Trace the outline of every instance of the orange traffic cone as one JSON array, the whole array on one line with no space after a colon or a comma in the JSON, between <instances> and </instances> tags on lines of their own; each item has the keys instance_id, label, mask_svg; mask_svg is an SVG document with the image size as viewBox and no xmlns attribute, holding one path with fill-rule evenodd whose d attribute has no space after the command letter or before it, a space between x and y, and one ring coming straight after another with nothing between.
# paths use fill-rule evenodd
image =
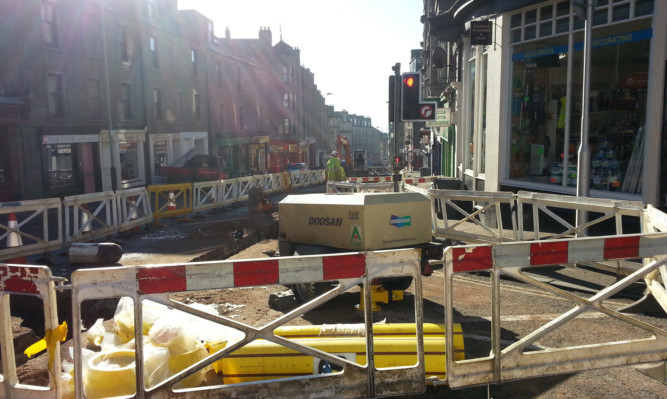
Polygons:
<instances>
[{"instance_id":1,"label":"orange traffic cone","mask_svg":"<svg viewBox=\"0 0 667 399\"><path fill-rule=\"evenodd\" d=\"M177 210L176 205L174 197L174 192L170 190L168 204L167 209L168 211Z\"/></svg>"},{"instance_id":2,"label":"orange traffic cone","mask_svg":"<svg viewBox=\"0 0 667 399\"><path fill-rule=\"evenodd\" d=\"M10 231L7 238L7 248L17 247L23 245L21 236L19 230L17 221L15 213L10 213L8 217L8 223L7 225ZM27 264L28 262L25 256L19 257L5 260L5 263L22 264Z\"/></svg>"}]
</instances>

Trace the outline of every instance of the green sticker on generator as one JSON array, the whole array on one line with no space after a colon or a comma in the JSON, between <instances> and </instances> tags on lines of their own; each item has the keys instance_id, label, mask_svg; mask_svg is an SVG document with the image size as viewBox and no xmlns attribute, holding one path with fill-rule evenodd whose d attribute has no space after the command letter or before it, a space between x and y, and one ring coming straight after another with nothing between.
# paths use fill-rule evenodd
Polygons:
<instances>
[{"instance_id":1,"label":"green sticker on generator","mask_svg":"<svg viewBox=\"0 0 667 399\"><path fill-rule=\"evenodd\" d=\"M360 232L360 227L357 225L352 225L351 227L350 244L353 247L361 247L362 245L362 240Z\"/></svg>"}]
</instances>

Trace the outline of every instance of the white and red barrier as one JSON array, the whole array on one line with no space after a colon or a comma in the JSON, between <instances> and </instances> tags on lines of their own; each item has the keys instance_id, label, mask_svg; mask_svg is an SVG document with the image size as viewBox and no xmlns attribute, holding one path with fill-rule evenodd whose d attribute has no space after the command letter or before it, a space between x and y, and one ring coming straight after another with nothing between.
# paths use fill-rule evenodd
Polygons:
<instances>
[{"instance_id":1,"label":"white and red barrier","mask_svg":"<svg viewBox=\"0 0 667 399\"><path fill-rule=\"evenodd\" d=\"M0 264L0 328L0 347L2 355L2 366L0 378L0 398L60 398L62 394L60 344L60 337L56 338L53 334L46 333L51 339L45 343L49 358L47 366L49 378L48 386L38 386L21 384L17 375L16 360L10 310L10 299L19 301L21 296L27 295L38 298L43 302L44 325L45 331L55 331L58 327L58 320L55 287L50 269L44 266L31 266L4 264Z\"/></svg>"},{"instance_id":2,"label":"white and red barrier","mask_svg":"<svg viewBox=\"0 0 667 399\"><path fill-rule=\"evenodd\" d=\"M471 272L490 272L491 280L489 305L491 310L491 353L488 357L476 358L467 357L465 362L455 361L451 355L451 328L454 322L453 310L456 306L453 289L445 290L446 316L446 332L448 383L451 388L482 384L499 383L506 381L610 367L628 364L628 358L634 363L667 361L667 332L636 318L607 306L603 302L632 285L655 273L666 265L667 233L651 234L629 235L533 242L519 242L490 245L451 247L445 251L445 287L452 287L454 274ZM504 275L543 291L557 299L571 302L573 307L530 332L522 334L512 342L501 343L501 314L516 314L517 309L503 309L500 297L500 275ZM529 274L532 268L557 265L620 260L637 258L643 259L643 266L629 275L602 288L590 297L580 296L545 283ZM572 333L574 319L587 312L597 313L624 324L625 328L643 329L651 338L603 340L607 337L596 337L593 344L541 349L538 340L550 334ZM573 330L580 337L588 332Z\"/></svg>"}]
</instances>

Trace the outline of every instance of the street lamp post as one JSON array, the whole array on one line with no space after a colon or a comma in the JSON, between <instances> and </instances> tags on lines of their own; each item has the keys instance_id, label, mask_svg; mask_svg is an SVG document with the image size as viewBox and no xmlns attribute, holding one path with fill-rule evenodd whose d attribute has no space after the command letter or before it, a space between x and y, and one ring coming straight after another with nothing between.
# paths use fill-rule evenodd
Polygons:
<instances>
[{"instance_id":1,"label":"street lamp post","mask_svg":"<svg viewBox=\"0 0 667 399\"><path fill-rule=\"evenodd\" d=\"M583 60L582 104L581 131L580 144L578 152L577 179L577 188L576 193L577 197L588 197L590 193L590 170L591 158L589 142L589 106L591 55L591 47L594 0L573 0L573 7L578 14L583 14L585 5L585 22ZM587 219L587 212L583 211L577 211L577 224L581 225L585 223Z\"/></svg>"}]
</instances>

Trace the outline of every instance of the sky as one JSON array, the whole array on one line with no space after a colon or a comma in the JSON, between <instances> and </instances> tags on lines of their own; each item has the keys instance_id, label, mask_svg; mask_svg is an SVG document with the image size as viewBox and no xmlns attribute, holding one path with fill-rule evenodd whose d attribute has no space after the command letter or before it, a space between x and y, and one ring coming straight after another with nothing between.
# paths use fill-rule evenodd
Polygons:
<instances>
[{"instance_id":1,"label":"sky","mask_svg":"<svg viewBox=\"0 0 667 399\"><path fill-rule=\"evenodd\" d=\"M315 83L325 99L326 105L333 105L336 111L345 110L352 114L370 117L373 125L385 133L388 129L388 77L394 73L391 68L395 63L401 63L401 73L410 71L410 50L421 48L423 26L420 20L423 10L423 0L249 0L178 0L178 9L195 9L214 21L216 37L224 37L227 26L233 38L242 39L257 38L261 27L271 28L274 46L281 38L284 42L301 50L301 64L314 74Z\"/></svg>"}]
</instances>

